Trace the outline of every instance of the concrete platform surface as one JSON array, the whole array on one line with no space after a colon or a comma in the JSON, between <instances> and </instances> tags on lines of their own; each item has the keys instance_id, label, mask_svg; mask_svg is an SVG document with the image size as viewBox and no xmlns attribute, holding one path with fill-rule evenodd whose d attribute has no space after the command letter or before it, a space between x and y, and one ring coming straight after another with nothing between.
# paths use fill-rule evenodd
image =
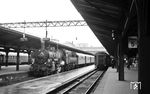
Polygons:
<instances>
[{"instance_id":1,"label":"concrete platform surface","mask_svg":"<svg viewBox=\"0 0 150 94\"><path fill-rule=\"evenodd\" d=\"M30 65L19 65L19 71L16 71L16 66L14 65L10 66L5 67L7 66L2 66L0 71L0 75L6 74L17 73L30 71L29 70Z\"/></svg>"},{"instance_id":2,"label":"concrete platform surface","mask_svg":"<svg viewBox=\"0 0 150 94\"><path fill-rule=\"evenodd\" d=\"M124 69L125 79L124 81L119 81L118 78L118 72L116 72L116 69L112 69L111 67L109 68L108 69L104 75L98 86L94 92L94 94L138 94L138 90L131 88L131 86L130 82L138 81L138 73L137 69L132 69L128 70L127 68Z\"/></svg>"},{"instance_id":3,"label":"concrete platform surface","mask_svg":"<svg viewBox=\"0 0 150 94\"><path fill-rule=\"evenodd\" d=\"M54 75L44 77L35 79L33 80L22 82L17 84L11 85L5 87L1 87L0 90L0 94L45 94L49 91L55 89L55 88L60 86L70 80L75 78L76 77L84 74L94 69L95 69L95 65L90 65L92 66L86 66L88 67L81 68L66 72L61 73Z\"/></svg>"}]
</instances>

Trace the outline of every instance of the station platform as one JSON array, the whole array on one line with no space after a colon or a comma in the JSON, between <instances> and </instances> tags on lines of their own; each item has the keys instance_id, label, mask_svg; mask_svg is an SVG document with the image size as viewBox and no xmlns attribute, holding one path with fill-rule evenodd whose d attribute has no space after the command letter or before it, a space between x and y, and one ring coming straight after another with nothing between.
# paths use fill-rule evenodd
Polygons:
<instances>
[{"instance_id":1,"label":"station platform","mask_svg":"<svg viewBox=\"0 0 150 94\"><path fill-rule=\"evenodd\" d=\"M107 71L105 73L102 79L96 89L93 94L138 94L138 90L131 89L130 84L130 82L134 81L138 81L138 70L134 68L130 69L130 70L126 68L124 68L124 72L125 80L123 81L119 81L118 78L118 71L117 73L116 69L114 69L110 67L109 67Z\"/></svg>"},{"instance_id":2,"label":"station platform","mask_svg":"<svg viewBox=\"0 0 150 94\"><path fill-rule=\"evenodd\" d=\"M16 71L16 65L12 65L8 66L7 67L5 66L1 66L0 75L8 74L17 73L30 71L29 70L30 65L19 65L19 71Z\"/></svg>"},{"instance_id":3,"label":"station platform","mask_svg":"<svg viewBox=\"0 0 150 94\"><path fill-rule=\"evenodd\" d=\"M48 76L35 79L19 83L11 85L5 86L0 88L0 94L44 94L62 85L63 84L67 83L69 81L89 72L90 71L94 70L95 69L95 65L92 65L85 67L69 71L60 73L53 75Z\"/></svg>"},{"instance_id":4,"label":"station platform","mask_svg":"<svg viewBox=\"0 0 150 94\"><path fill-rule=\"evenodd\" d=\"M9 66L5 67L7 66L2 66L0 72L0 87L12 84L19 82L25 81L28 80L35 78L33 77L29 77L28 73L30 66L31 65L20 65L19 67L19 71L16 71L16 66L14 65L10 65L12 66Z\"/></svg>"}]
</instances>

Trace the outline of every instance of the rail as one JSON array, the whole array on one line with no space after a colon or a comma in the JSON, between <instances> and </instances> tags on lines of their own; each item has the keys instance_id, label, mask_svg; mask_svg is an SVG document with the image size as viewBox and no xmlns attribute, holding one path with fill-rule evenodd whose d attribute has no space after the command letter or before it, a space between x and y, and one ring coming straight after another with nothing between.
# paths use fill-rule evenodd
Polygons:
<instances>
[{"instance_id":1,"label":"rail","mask_svg":"<svg viewBox=\"0 0 150 94\"><path fill-rule=\"evenodd\" d=\"M96 70L92 71L78 78L74 79L74 80L67 83L59 87L48 93L46 94L54 94L52 93L59 94L70 94L68 93L73 92L73 94L79 94L77 93L84 94L89 94L93 90L97 83L103 75L104 73L104 71L99 71ZM85 88L85 90L81 90L81 91L76 88L78 88L81 86L79 85L84 86L85 86L86 90ZM84 84L88 84L86 83L90 83L90 85L87 85L87 88L86 85L82 85ZM91 82L90 80L91 78Z\"/></svg>"}]
</instances>

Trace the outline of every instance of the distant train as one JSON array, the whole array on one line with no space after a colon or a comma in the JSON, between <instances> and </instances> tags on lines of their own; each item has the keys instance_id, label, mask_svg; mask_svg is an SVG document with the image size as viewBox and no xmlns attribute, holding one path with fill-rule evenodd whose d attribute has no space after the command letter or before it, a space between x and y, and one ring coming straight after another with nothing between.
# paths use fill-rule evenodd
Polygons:
<instances>
[{"instance_id":1,"label":"distant train","mask_svg":"<svg viewBox=\"0 0 150 94\"><path fill-rule=\"evenodd\" d=\"M56 49L52 47L52 48L47 49L39 50L34 51L31 55L32 62L29 73L30 74L33 76L39 77L41 76L45 76L53 73L57 73L70 70L73 69L86 65L91 64L92 61L93 65L95 61L95 57L91 55L89 55L78 53L64 49L60 49L54 50Z\"/></svg>"},{"instance_id":2,"label":"distant train","mask_svg":"<svg viewBox=\"0 0 150 94\"><path fill-rule=\"evenodd\" d=\"M17 57L16 55L8 55L8 65L16 65ZM20 55L19 63L22 64L28 64L28 56L26 55ZM5 64L6 60L6 55L4 54L0 54L0 63L1 65L5 65L6 63Z\"/></svg>"},{"instance_id":3,"label":"distant train","mask_svg":"<svg viewBox=\"0 0 150 94\"><path fill-rule=\"evenodd\" d=\"M111 60L110 55L105 52L101 51L103 52L97 52L95 55L95 64L98 70L106 70L110 65L111 67Z\"/></svg>"}]
</instances>

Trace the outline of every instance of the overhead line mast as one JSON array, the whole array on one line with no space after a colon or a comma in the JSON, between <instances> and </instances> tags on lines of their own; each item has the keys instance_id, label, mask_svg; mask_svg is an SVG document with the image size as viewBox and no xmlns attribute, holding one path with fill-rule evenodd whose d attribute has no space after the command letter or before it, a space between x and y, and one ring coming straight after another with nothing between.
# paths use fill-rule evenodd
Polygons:
<instances>
[{"instance_id":1,"label":"overhead line mast","mask_svg":"<svg viewBox=\"0 0 150 94\"><path fill-rule=\"evenodd\" d=\"M27 41L28 40L25 36L25 28L32 28L45 27L46 29L46 34L44 39L43 37L42 44L44 49L44 45L45 41L49 41L51 39L47 37L48 35L47 27L63 27L78 26L87 26L87 23L83 20L74 20L60 21L49 21L45 20L47 21L41 21L33 22L29 22L23 21L25 22L20 22L6 23L0 23L0 26L7 28L24 28L24 30L23 37L19 39L22 41Z\"/></svg>"},{"instance_id":2,"label":"overhead line mast","mask_svg":"<svg viewBox=\"0 0 150 94\"><path fill-rule=\"evenodd\" d=\"M21 22L7 23L0 23L0 26L2 26L6 28L28 28L43 27L62 27L77 26L87 26L87 23L83 20L75 20L61 21L49 21L45 20L47 21L43 21L31 22Z\"/></svg>"}]
</instances>

